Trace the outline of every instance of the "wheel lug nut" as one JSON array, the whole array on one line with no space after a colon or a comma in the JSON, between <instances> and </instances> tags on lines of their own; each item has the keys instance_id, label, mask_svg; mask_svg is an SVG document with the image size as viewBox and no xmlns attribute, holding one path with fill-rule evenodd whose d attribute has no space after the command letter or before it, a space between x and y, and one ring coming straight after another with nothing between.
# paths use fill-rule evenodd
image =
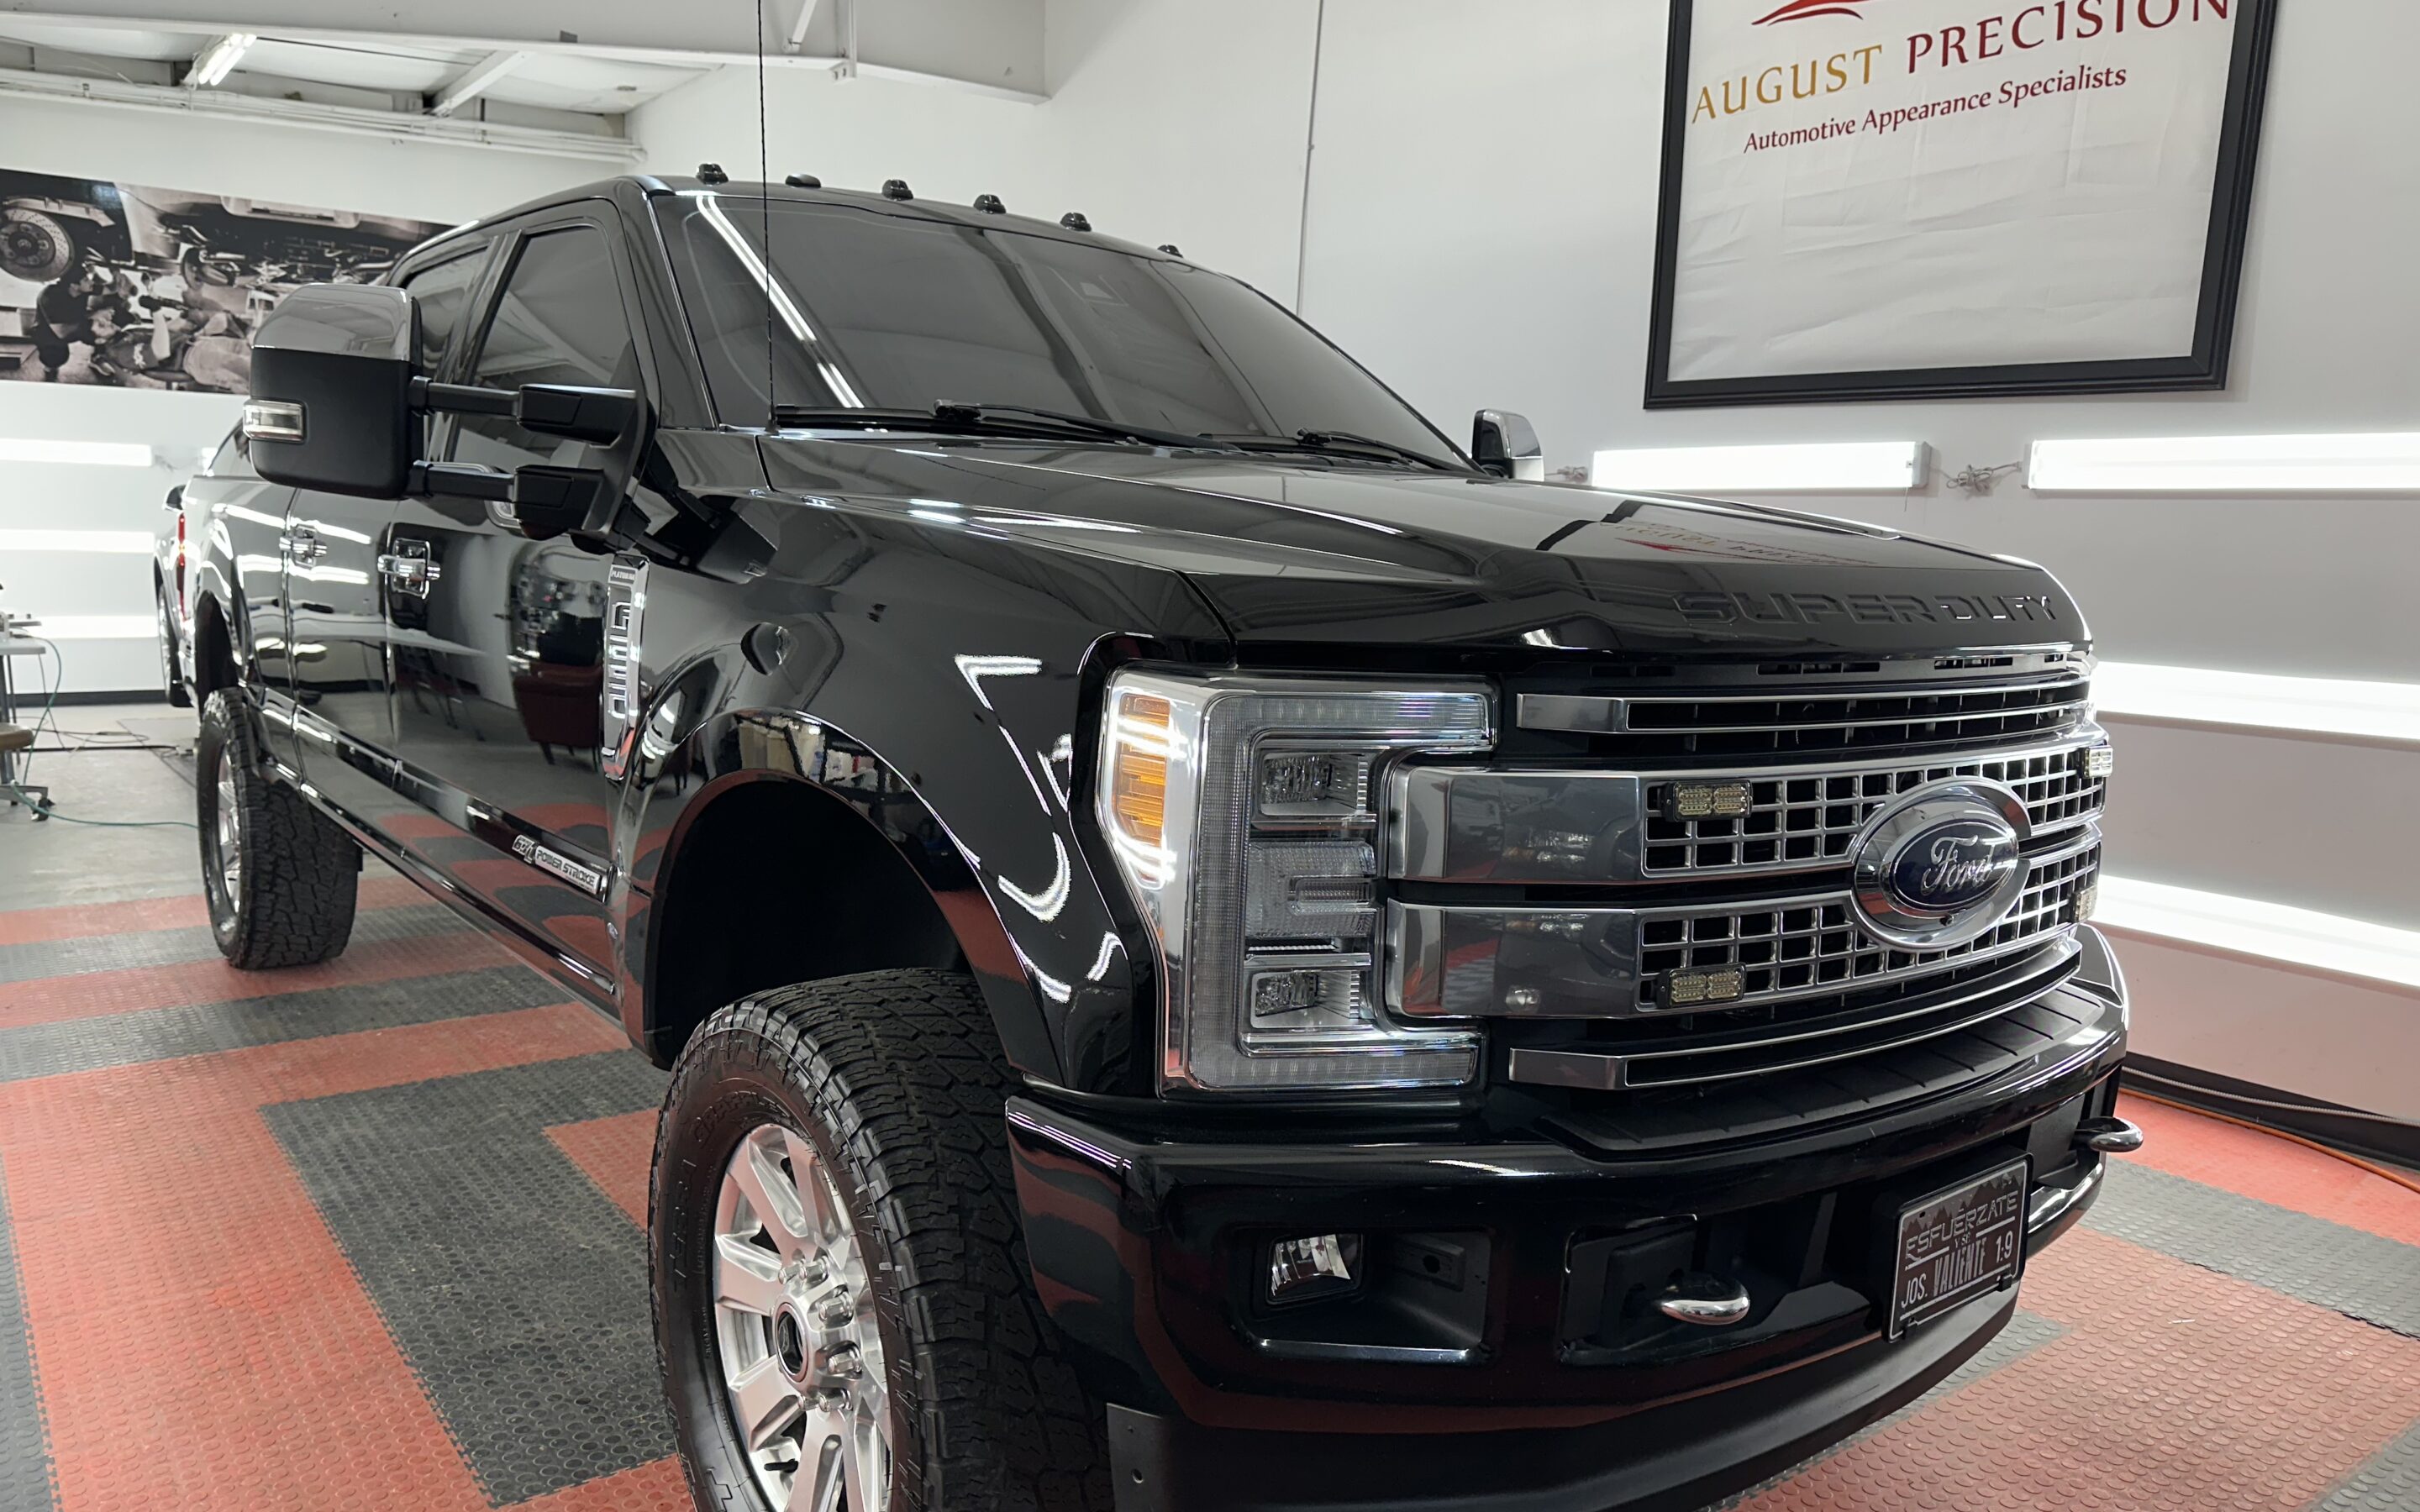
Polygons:
<instances>
[{"instance_id":1,"label":"wheel lug nut","mask_svg":"<svg viewBox=\"0 0 2420 1512\"><path fill-rule=\"evenodd\" d=\"M854 1319L856 1312L855 1301L845 1293L827 1301L820 1309L819 1319L826 1327L832 1328L842 1327Z\"/></svg>"}]
</instances>

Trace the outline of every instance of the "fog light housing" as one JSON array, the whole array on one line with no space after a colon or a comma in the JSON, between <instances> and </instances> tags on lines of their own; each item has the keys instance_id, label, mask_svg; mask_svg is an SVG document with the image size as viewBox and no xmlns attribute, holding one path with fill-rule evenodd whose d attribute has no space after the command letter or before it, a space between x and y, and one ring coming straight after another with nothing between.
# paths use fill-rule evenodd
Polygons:
<instances>
[{"instance_id":1,"label":"fog light housing","mask_svg":"<svg viewBox=\"0 0 2420 1512\"><path fill-rule=\"evenodd\" d=\"M1273 1304L1288 1304L1350 1293L1359 1288L1362 1236L1347 1232L1280 1239L1273 1243L1269 1257L1267 1299Z\"/></svg>"},{"instance_id":2,"label":"fog light housing","mask_svg":"<svg viewBox=\"0 0 2420 1512\"><path fill-rule=\"evenodd\" d=\"M2086 748L2083 753L2083 768L2086 779L2107 779L2114 770L2115 754L2114 747L2104 744Z\"/></svg>"},{"instance_id":3,"label":"fog light housing","mask_svg":"<svg viewBox=\"0 0 2420 1512\"><path fill-rule=\"evenodd\" d=\"M2072 903L2075 923L2088 922L2097 909L2098 889L2097 880L2078 887L2073 896Z\"/></svg>"}]
</instances>

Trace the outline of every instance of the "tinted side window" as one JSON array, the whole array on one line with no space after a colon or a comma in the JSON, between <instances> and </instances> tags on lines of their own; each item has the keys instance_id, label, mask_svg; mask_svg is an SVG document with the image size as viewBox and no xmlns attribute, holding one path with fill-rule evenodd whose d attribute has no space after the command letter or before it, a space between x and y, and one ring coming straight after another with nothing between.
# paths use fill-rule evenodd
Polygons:
<instances>
[{"instance_id":1,"label":"tinted side window","mask_svg":"<svg viewBox=\"0 0 2420 1512\"><path fill-rule=\"evenodd\" d=\"M535 383L638 388L638 358L603 233L592 227L575 227L535 235L522 243L488 321L469 380L477 385L506 389ZM460 421L453 457L507 470L535 461L583 465L591 449L584 443L530 433L504 417L465 416Z\"/></svg>"},{"instance_id":2,"label":"tinted side window","mask_svg":"<svg viewBox=\"0 0 2420 1512\"><path fill-rule=\"evenodd\" d=\"M416 271L403 281L403 285L412 294L419 308L420 332L417 359L419 371L426 376L438 376L452 347L486 258L474 252Z\"/></svg>"}]
</instances>

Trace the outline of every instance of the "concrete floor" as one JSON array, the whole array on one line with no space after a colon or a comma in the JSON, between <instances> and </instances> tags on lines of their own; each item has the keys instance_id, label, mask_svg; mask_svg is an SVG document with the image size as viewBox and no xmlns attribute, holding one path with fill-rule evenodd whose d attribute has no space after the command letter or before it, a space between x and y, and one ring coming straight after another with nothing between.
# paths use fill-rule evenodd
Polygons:
<instances>
[{"instance_id":1,"label":"concrete floor","mask_svg":"<svg viewBox=\"0 0 2420 1512\"><path fill-rule=\"evenodd\" d=\"M200 904L188 764L170 751L90 749L38 757L34 774L67 815L169 826L105 829L0 809L0 1512L111 1512L125 1507L669 1512L688 1505L661 1409L647 1315L643 1229L647 1154L664 1078L626 1049L617 1027L526 969L397 875L371 864L350 949L323 966L240 974L217 959ZM2151 1134L2145 1151L2114 1166L2101 1205L2027 1270L2015 1322L1966 1367L1911 1409L1733 1503L1761 1512L2420 1512L2420 1194L2311 1149L2129 1097L2121 1106ZM191 715L158 705L63 710L65 729L190 738Z\"/></svg>"},{"instance_id":2,"label":"concrete floor","mask_svg":"<svg viewBox=\"0 0 2420 1512\"><path fill-rule=\"evenodd\" d=\"M151 822L148 827L108 827L54 818L37 822L23 807L0 803L0 911L63 904L94 903L194 891L198 885L190 753L194 736L194 713L158 702L115 705L73 705L54 711L58 736L46 725L28 771L19 779L50 788L50 801L62 815L117 823ZM181 748L181 753L122 747L136 735L146 742Z\"/></svg>"}]
</instances>

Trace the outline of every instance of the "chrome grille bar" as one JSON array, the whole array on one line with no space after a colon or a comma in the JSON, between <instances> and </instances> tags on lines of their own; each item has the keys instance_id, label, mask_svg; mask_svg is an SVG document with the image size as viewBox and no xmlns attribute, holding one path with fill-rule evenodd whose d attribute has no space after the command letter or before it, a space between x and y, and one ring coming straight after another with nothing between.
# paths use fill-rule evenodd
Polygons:
<instances>
[{"instance_id":1,"label":"chrome grille bar","mask_svg":"<svg viewBox=\"0 0 2420 1512\"><path fill-rule=\"evenodd\" d=\"M1388 776L1388 875L1403 880L1542 884L1597 884L1821 870L1843 865L1854 832L1892 795L1948 777L1978 777L2008 783L2026 804L2036 834L2053 834L2086 824L2104 804L2105 779L2086 775L2082 754L2106 738L2089 724L2065 740L1996 752L1636 771L1406 765ZM1683 820L1663 818L1668 788L1679 783L1745 786L1749 801L1742 814Z\"/></svg>"},{"instance_id":2,"label":"chrome grille bar","mask_svg":"<svg viewBox=\"0 0 2420 1512\"><path fill-rule=\"evenodd\" d=\"M1788 1001L1923 977L2023 950L2070 932L2077 919L2076 894L2097 877L2100 836L2089 826L2062 845L2028 858L2027 882L2018 903L1996 928L1974 940L1937 950L1910 950L1878 943L1854 926L1851 895L1844 887L1773 899L1653 907L1460 906L1389 903L1388 1006L1409 1016L1591 1018L1669 1015L1655 1000L1656 980L1668 970L1739 968L1742 995L1705 1007L1722 1009Z\"/></svg>"},{"instance_id":3,"label":"chrome grille bar","mask_svg":"<svg viewBox=\"0 0 2420 1512\"><path fill-rule=\"evenodd\" d=\"M2062 940L2015 980L2000 980L1929 1001L1869 1015L1850 1015L1814 1026L1789 1027L1776 1032L1737 1034L1668 1047L1548 1048L1514 1047L1508 1057L1509 1079L1527 1083L1600 1090L1703 1084L1823 1065L1893 1049L1984 1025L2014 1013L2074 973L2079 951L2072 940Z\"/></svg>"}]
</instances>

